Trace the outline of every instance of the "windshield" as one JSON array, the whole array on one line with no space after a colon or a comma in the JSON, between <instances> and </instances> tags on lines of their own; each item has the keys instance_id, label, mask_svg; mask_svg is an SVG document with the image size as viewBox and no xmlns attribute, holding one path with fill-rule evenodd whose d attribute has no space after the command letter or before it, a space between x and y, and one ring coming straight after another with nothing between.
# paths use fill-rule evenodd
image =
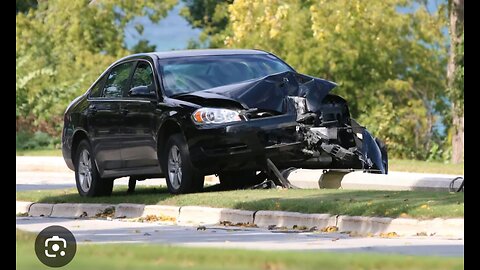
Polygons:
<instances>
[{"instance_id":1,"label":"windshield","mask_svg":"<svg viewBox=\"0 0 480 270\"><path fill-rule=\"evenodd\" d=\"M262 55L230 55L208 56L200 56L179 58L165 59L160 60L160 64L163 76L163 84L166 96L170 96L204 90L212 88L264 77L273 74L288 71L293 71L289 66L274 56L270 55Z\"/></svg>"}]
</instances>

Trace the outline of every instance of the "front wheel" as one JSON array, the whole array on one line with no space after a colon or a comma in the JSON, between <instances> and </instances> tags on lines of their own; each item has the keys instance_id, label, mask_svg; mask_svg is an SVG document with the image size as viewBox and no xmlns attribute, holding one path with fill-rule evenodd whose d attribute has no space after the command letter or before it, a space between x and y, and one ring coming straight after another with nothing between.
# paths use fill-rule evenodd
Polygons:
<instances>
[{"instance_id":1,"label":"front wheel","mask_svg":"<svg viewBox=\"0 0 480 270\"><path fill-rule=\"evenodd\" d=\"M113 183L114 179L108 178L101 178L97 169L91 149L90 145L87 140L82 140L79 144L75 153L75 174L76 184L78 192L81 196L91 197L96 196L107 196L111 195L113 187Z\"/></svg>"},{"instance_id":2,"label":"front wheel","mask_svg":"<svg viewBox=\"0 0 480 270\"><path fill-rule=\"evenodd\" d=\"M162 167L164 170L168 189L171 194L179 194L197 192L203 188L204 180L204 176L197 171L193 166L191 162L188 148L185 140L181 134L173 134L168 140L162 158L163 165Z\"/></svg>"}]
</instances>

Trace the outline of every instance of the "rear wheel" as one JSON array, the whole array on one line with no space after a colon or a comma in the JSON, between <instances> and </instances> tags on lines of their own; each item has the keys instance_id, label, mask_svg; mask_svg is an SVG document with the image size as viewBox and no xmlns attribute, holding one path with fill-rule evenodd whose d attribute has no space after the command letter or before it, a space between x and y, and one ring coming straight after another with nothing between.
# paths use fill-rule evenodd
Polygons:
<instances>
[{"instance_id":1,"label":"rear wheel","mask_svg":"<svg viewBox=\"0 0 480 270\"><path fill-rule=\"evenodd\" d=\"M252 170L245 170L243 171L237 171L227 172L219 174L219 178L221 185L227 188L232 189L240 189L245 188L259 184L265 179L257 176L256 171Z\"/></svg>"},{"instance_id":2,"label":"rear wheel","mask_svg":"<svg viewBox=\"0 0 480 270\"><path fill-rule=\"evenodd\" d=\"M197 192L203 188L204 182L204 176L197 171L192 165L188 148L185 140L181 134L173 134L168 140L166 144L165 150L161 159L163 163L162 167L164 171L169 192L173 194L179 194Z\"/></svg>"},{"instance_id":3,"label":"rear wheel","mask_svg":"<svg viewBox=\"0 0 480 270\"><path fill-rule=\"evenodd\" d=\"M90 145L87 140L82 140L78 145L77 149L75 153L75 176L77 189L80 195L83 196L93 197L94 196L108 196L112 193L114 178L101 178L97 169L91 149Z\"/></svg>"}]
</instances>

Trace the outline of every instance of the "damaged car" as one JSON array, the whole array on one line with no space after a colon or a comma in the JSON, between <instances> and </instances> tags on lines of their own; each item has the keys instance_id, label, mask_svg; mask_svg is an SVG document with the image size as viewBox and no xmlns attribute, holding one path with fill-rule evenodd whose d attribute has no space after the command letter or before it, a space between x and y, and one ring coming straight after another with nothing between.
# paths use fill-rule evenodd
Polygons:
<instances>
[{"instance_id":1,"label":"damaged car","mask_svg":"<svg viewBox=\"0 0 480 270\"><path fill-rule=\"evenodd\" d=\"M255 186L269 179L280 185L290 187L285 172L294 168L333 170L362 170L366 172L386 174L389 170L386 146L351 117L346 100L330 92L337 86L334 82L297 73L292 67L273 54L257 50L187 50L137 54L120 59L107 68L85 93L73 101L65 111L62 138L62 153L68 167L74 170L78 192L83 196L111 195L114 179L126 176L135 181L151 178L165 177L169 192L176 194L196 192L203 188L205 175L217 174L222 185L234 188Z\"/></svg>"}]
</instances>

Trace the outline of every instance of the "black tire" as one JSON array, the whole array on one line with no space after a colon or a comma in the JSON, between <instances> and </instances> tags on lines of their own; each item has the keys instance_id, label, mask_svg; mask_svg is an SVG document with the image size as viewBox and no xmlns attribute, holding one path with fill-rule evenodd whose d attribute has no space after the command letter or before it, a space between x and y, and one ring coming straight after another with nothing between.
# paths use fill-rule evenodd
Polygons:
<instances>
[{"instance_id":1,"label":"black tire","mask_svg":"<svg viewBox=\"0 0 480 270\"><path fill-rule=\"evenodd\" d=\"M76 184L78 192L81 196L87 197L102 196L108 196L112 193L114 178L101 178L96 166L94 157L91 155L92 151L90 145L87 140L83 140L79 143L75 153L74 163L75 165L75 174ZM87 157L83 157L83 155L87 155ZM89 177L91 180L87 181Z\"/></svg>"},{"instance_id":2,"label":"black tire","mask_svg":"<svg viewBox=\"0 0 480 270\"><path fill-rule=\"evenodd\" d=\"M226 188L231 189L240 189L250 187L259 184L265 180L262 178L257 176L256 171L248 170L243 171L227 172L219 174L220 184Z\"/></svg>"},{"instance_id":3,"label":"black tire","mask_svg":"<svg viewBox=\"0 0 480 270\"><path fill-rule=\"evenodd\" d=\"M195 169L191 162L188 147L184 138L181 134L174 134L168 139L161 158L162 166L165 176L168 189L171 194L180 194L198 192L203 189L204 181L204 176ZM180 162L175 162L174 155Z\"/></svg>"}]
</instances>

